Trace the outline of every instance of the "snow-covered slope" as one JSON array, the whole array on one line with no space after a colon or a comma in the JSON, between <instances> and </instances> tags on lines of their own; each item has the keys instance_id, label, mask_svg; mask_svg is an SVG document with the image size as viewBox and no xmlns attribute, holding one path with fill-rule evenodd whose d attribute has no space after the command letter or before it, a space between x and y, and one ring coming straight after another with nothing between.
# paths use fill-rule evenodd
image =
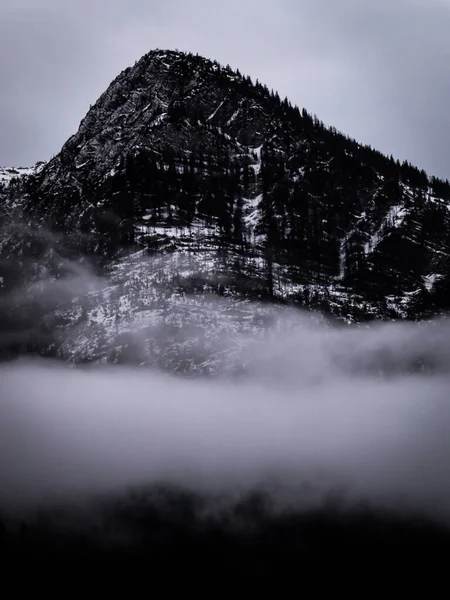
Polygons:
<instances>
[{"instance_id":1,"label":"snow-covered slope","mask_svg":"<svg viewBox=\"0 0 450 600\"><path fill-rule=\"evenodd\" d=\"M10 168L0 166L0 183L7 184L11 181L11 179L25 175L29 175L33 173L33 168L28 168L18 167L20 168L8 167Z\"/></svg>"},{"instance_id":2,"label":"snow-covered slope","mask_svg":"<svg viewBox=\"0 0 450 600\"><path fill-rule=\"evenodd\" d=\"M6 185L10 183L14 179L20 178L26 176L34 175L44 168L45 162L39 162L32 167L4 167L0 166L0 184Z\"/></svg>"}]
</instances>

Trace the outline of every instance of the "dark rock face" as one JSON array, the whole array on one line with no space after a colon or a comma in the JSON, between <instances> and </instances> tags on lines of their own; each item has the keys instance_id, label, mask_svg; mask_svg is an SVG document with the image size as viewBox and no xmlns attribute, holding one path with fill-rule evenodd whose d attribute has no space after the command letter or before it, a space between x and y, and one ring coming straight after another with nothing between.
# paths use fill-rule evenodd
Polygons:
<instances>
[{"instance_id":1,"label":"dark rock face","mask_svg":"<svg viewBox=\"0 0 450 600\"><path fill-rule=\"evenodd\" d=\"M109 347L125 347L118 337L134 331L144 323L168 324L161 315L161 301L167 314L186 293L227 295L232 303L244 298L287 302L320 309L351 322L374 318L425 318L449 309L450 273L450 186L405 163L401 164L341 134L249 78L202 57L172 51L153 51L119 75L94 105L58 155L31 175L14 180L5 170L0 189L1 242L0 261L4 325L16 330L15 317L29 319L20 348L42 350L42 339L46 352L67 355L62 339L72 339L71 356L78 340L95 324L98 340L78 356L79 360L111 359L100 340L107 338ZM82 282L76 296L46 294L48 284L64 277ZM108 276L100 292L96 278L100 272ZM118 335L111 335L111 322L122 322ZM23 283L35 282L34 292L24 293ZM86 263L93 265L88 278L82 276Z\"/></svg>"}]
</instances>

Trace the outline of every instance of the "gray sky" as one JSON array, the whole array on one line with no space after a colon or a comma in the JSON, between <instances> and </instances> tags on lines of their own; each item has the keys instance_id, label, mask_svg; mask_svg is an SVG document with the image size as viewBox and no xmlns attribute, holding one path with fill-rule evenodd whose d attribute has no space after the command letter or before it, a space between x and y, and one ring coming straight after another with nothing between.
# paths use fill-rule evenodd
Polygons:
<instances>
[{"instance_id":1,"label":"gray sky","mask_svg":"<svg viewBox=\"0 0 450 600\"><path fill-rule=\"evenodd\" d=\"M76 129L89 107L119 72L156 47L194 51L232 66L288 96L292 102L316 114L326 123L401 160L407 159L434 174L450 178L450 0L77 0L0 0L0 165L26 166L50 158Z\"/></svg>"}]
</instances>

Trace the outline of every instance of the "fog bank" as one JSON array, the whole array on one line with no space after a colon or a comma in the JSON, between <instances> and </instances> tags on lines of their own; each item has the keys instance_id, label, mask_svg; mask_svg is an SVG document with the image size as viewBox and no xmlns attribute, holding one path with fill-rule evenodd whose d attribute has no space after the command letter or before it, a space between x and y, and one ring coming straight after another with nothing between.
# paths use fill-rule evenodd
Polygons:
<instances>
[{"instance_id":1,"label":"fog bank","mask_svg":"<svg viewBox=\"0 0 450 600\"><path fill-rule=\"evenodd\" d=\"M60 500L77 499L90 494L121 491L125 486L164 482L207 492L234 492L269 485L278 507L318 505L329 492L337 489L349 506L362 500L381 508L416 512L450 522L450 411L449 344L444 325L386 325L372 329L340 328L329 330L311 323L290 333L274 333L248 347L247 358L251 366L243 378L186 379L143 369L120 366L73 368L48 360L18 361L0 366L0 503L3 508L36 506ZM413 356L427 352L440 367L434 376L408 373L404 368ZM389 376L382 376L372 367L377 356L395 367Z\"/></svg>"}]
</instances>

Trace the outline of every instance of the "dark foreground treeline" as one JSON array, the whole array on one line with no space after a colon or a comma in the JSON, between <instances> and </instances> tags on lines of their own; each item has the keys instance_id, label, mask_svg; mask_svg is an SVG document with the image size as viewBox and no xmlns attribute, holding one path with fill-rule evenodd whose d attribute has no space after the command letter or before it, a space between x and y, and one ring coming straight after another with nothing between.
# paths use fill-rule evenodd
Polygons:
<instances>
[{"instance_id":1,"label":"dark foreground treeline","mask_svg":"<svg viewBox=\"0 0 450 600\"><path fill-rule=\"evenodd\" d=\"M131 567L151 577L166 573L217 576L300 577L310 569L336 567L353 578L356 569L382 574L384 568L393 568L398 573L405 571L413 575L431 568L438 575L445 572L450 554L450 530L445 526L417 516L375 510L366 505L344 509L337 500L324 502L318 509L303 511L272 511L270 498L263 493L253 493L220 508L204 497L189 492L161 488L145 493L102 503L91 514L84 509L58 509L43 511L26 516L3 518L0 525L1 565L19 567L25 574L30 567L48 568L71 567L81 568L106 566L124 571Z\"/></svg>"}]
</instances>

